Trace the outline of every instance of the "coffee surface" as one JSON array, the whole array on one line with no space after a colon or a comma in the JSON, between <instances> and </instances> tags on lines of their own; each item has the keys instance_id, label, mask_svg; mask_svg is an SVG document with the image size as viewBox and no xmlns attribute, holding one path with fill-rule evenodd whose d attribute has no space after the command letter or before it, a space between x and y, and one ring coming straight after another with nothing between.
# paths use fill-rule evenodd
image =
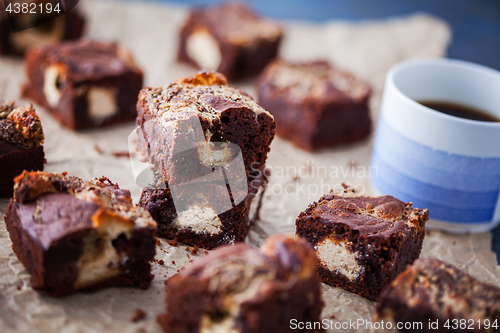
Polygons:
<instances>
[{"instance_id":1,"label":"coffee surface","mask_svg":"<svg viewBox=\"0 0 500 333\"><path fill-rule=\"evenodd\" d=\"M434 110L450 115L461 118L479 121L494 122L500 122L500 118L480 109L466 105L445 101L417 101L421 104Z\"/></svg>"}]
</instances>

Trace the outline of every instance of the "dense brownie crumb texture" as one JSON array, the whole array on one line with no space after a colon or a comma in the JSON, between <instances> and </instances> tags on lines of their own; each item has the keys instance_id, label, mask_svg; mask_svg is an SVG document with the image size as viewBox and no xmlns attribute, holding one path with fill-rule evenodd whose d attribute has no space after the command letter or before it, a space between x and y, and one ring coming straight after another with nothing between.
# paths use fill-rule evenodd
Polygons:
<instances>
[{"instance_id":1,"label":"dense brownie crumb texture","mask_svg":"<svg viewBox=\"0 0 500 333\"><path fill-rule=\"evenodd\" d=\"M242 2L227 2L215 6L192 9L188 18L180 32L180 45L178 53L178 59L200 69L207 70L216 70L224 75L230 80L238 80L254 76L261 72L268 62L277 55L283 33L279 24L260 17L253 12Z\"/></svg>"},{"instance_id":2,"label":"dense brownie crumb texture","mask_svg":"<svg viewBox=\"0 0 500 333\"><path fill-rule=\"evenodd\" d=\"M353 189L347 188L336 193L332 192L324 196L317 202L312 203L296 220L296 234L305 238L314 246L319 259L318 272L323 282L342 288L377 301L381 290L419 256L425 234L424 229L428 216L428 210L413 208L411 203L405 203L391 196L371 197L360 196Z\"/></svg>"},{"instance_id":3,"label":"dense brownie crumb texture","mask_svg":"<svg viewBox=\"0 0 500 333\"><path fill-rule=\"evenodd\" d=\"M156 224L147 211L133 205L129 190L121 189L105 177L88 181L65 174L25 171L15 179L14 198L10 200L5 219L15 253L31 275L32 288L44 290L49 294L55 296L64 296L80 290L85 291L95 290L111 286L136 286L148 289L152 279L150 261L154 258L156 241L155 235Z\"/></svg>"},{"instance_id":4,"label":"dense brownie crumb texture","mask_svg":"<svg viewBox=\"0 0 500 333\"><path fill-rule=\"evenodd\" d=\"M302 63L292 63L279 59L272 62L264 71L257 84L258 96L259 103L274 115L277 123L277 134L300 148L311 151L316 149L341 145L360 141L368 137L371 131L371 122L369 108L369 101L371 94L370 86L350 73L338 69L325 61L318 61Z\"/></svg>"},{"instance_id":5,"label":"dense brownie crumb texture","mask_svg":"<svg viewBox=\"0 0 500 333\"><path fill-rule=\"evenodd\" d=\"M374 321L413 323L422 323L422 328L417 332L500 332L500 287L481 282L451 265L436 259L418 259L392 282L383 292L377 305ZM414 332L402 329L398 332ZM433 326L428 325L432 322Z\"/></svg>"},{"instance_id":6,"label":"dense brownie crumb texture","mask_svg":"<svg viewBox=\"0 0 500 333\"><path fill-rule=\"evenodd\" d=\"M143 72L134 62L131 53L116 43L109 43L86 40L80 40L39 47L30 49L25 58L25 65L28 82L23 85L22 92L23 96L30 98L43 106L62 124L72 129L82 129L108 125L120 122L133 120L136 116L135 108L138 94L143 85Z\"/></svg>"},{"instance_id":7,"label":"dense brownie crumb texture","mask_svg":"<svg viewBox=\"0 0 500 333\"><path fill-rule=\"evenodd\" d=\"M22 173L23 170L43 170L44 158L43 144L44 136L40 119L31 105L26 107L18 107L12 102L4 102L0 101L0 171L2 175L0 178L0 196L12 195L15 177Z\"/></svg>"},{"instance_id":8,"label":"dense brownie crumb texture","mask_svg":"<svg viewBox=\"0 0 500 333\"><path fill-rule=\"evenodd\" d=\"M31 13L25 13L21 12L17 14L12 13L11 18L7 17L5 5L7 2L0 1L0 55L7 55L22 56L28 48L56 43L63 40L72 40L80 38L82 36L85 24L85 20L78 8L75 8L56 18L59 14L55 10L50 13L37 11L37 13L33 13L33 3L39 8L39 6L51 4L54 10L58 4L62 11L61 1L53 0L23 0L22 2L18 1L9 1L9 2L28 3ZM49 21L31 28L33 22L39 22ZM13 33L11 26L16 28L17 32Z\"/></svg>"},{"instance_id":9,"label":"dense brownie crumb texture","mask_svg":"<svg viewBox=\"0 0 500 333\"><path fill-rule=\"evenodd\" d=\"M167 309L166 314L158 316L158 321L166 332L186 333L209 332L232 332L249 333L272 332L290 332L290 319L296 319L300 322L318 321L323 304L320 293L320 284L316 272L316 255L308 243L298 237L289 235L279 235L268 238L263 246L258 250L243 244L219 247L204 258L199 259L166 282L166 295Z\"/></svg>"},{"instance_id":10,"label":"dense brownie crumb texture","mask_svg":"<svg viewBox=\"0 0 500 333\"><path fill-rule=\"evenodd\" d=\"M140 130L138 149L144 160L152 164L154 183L143 190L139 205L148 209L159 225L159 236L176 239L185 243L210 249L222 244L243 241L253 221L257 215L267 179L265 169L265 163L275 131L275 123L273 117L244 92L228 85L224 76L218 73L202 72L194 76L179 80L168 86L156 88L144 88L139 95L137 124Z\"/></svg>"}]
</instances>

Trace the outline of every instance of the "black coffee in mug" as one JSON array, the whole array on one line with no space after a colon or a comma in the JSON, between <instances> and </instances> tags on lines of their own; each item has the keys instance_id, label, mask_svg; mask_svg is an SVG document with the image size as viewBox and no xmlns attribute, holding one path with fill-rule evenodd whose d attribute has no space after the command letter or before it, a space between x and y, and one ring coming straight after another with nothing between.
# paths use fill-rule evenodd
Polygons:
<instances>
[{"instance_id":1,"label":"black coffee in mug","mask_svg":"<svg viewBox=\"0 0 500 333\"><path fill-rule=\"evenodd\" d=\"M467 119L479 121L492 122L500 122L500 118L497 117L477 108L461 104L445 101L417 101L421 104L427 107L440 112L457 117Z\"/></svg>"}]
</instances>

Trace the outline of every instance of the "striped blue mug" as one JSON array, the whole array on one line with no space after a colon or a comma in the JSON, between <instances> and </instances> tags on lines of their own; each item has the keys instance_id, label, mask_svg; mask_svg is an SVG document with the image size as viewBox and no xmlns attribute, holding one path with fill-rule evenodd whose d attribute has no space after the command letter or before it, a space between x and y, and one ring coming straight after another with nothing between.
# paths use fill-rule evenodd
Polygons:
<instances>
[{"instance_id":1,"label":"striped blue mug","mask_svg":"<svg viewBox=\"0 0 500 333\"><path fill-rule=\"evenodd\" d=\"M389 194L408 202L413 202L415 207L428 208L430 213L428 227L453 232L480 232L492 229L500 223L500 122L475 121L445 114L426 107L416 101L445 101L477 108L500 119L500 72L483 66L462 61L445 59L407 61L396 65L387 74L371 159L372 174L371 183L380 194Z\"/></svg>"}]
</instances>

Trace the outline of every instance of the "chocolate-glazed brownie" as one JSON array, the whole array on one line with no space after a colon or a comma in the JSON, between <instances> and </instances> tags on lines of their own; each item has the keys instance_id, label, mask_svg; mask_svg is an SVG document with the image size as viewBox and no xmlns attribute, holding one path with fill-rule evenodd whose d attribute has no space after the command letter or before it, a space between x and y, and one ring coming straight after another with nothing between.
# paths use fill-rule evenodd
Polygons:
<instances>
[{"instance_id":1,"label":"chocolate-glazed brownie","mask_svg":"<svg viewBox=\"0 0 500 333\"><path fill-rule=\"evenodd\" d=\"M145 88L140 92L137 107L137 123L141 131L141 138L144 142L138 146L145 160L161 168L163 180L169 184L181 184L209 174L215 169L232 163L239 156L243 157L245 171L247 176L264 166L275 132L276 126L272 115L257 104L249 95L238 89L227 85L225 77L218 73L201 72L195 76L181 79L165 87ZM240 168L226 169L229 178L240 177L232 172Z\"/></svg>"},{"instance_id":2,"label":"chocolate-glazed brownie","mask_svg":"<svg viewBox=\"0 0 500 333\"><path fill-rule=\"evenodd\" d=\"M324 283L343 288L376 301L382 289L419 256L425 234L424 229L428 216L428 209L414 209L410 203L405 203L391 196L371 197L360 196L352 189L347 188L337 193L332 192L324 196L317 202L312 203L296 220L296 234L308 240L315 249L319 259L318 272Z\"/></svg>"},{"instance_id":3,"label":"chocolate-glazed brownie","mask_svg":"<svg viewBox=\"0 0 500 333\"><path fill-rule=\"evenodd\" d=\"M207 249L212 249L221 245L244 241L251 227L258 216L267 181L266 171L263 167L250 182L245 178L237 180L238 184L233 184L229 189L224 182L204 182L188 184L180 187L174 197L167 184L162 188L148 187L144 188L138 205L148 210L158 225L158 236L163 238L172 239L187 244Z\"/></svg>"},{"instance_id":4,"label":"chocolate-glazed brownie","mask_svg":"<svg viewBox=\"0 0 500 333\"><path fill-rule=\"evenodd\" d=\"M251 333L272 332L276 333L290 332L290 323L292 319L302 322L318 322L323 303L321 299L320 285L316 272L316 255L308 243L297 237L289 235L278 235L268 238L260 250L242 244L221 247L183 269L180 273L169 279L166 284L166 295L167 309L166 314L158 316L158 320L165 332L187 333L210 332L230 332Z\"/></svg>"},{"instance_id":5,"label":"chocolate-glazed brownie","mask_svg":"<svg viewBox=\"0 0 500 333\"><path fill-rule=\"evenodd\" d=\"M500 287L481 282L455 267L436 259L418 259L392 282L382 293L378 302L374 322L384 320L386 328L389 322L394 328L393 332L414 332L400 324L403 328L398 330L395 323L410 323L406 327L414 327L413 323L423 323L417 332L500 332Z\"/></svg>"},{"instance_id":6,"label":"chocolate-glazed brownie","mask_svg":"<svg viewBox=\"0 0 500 333\"><path fill-rule=\"evenodd\" d=\"M74 8L68 11L63 15L56 18L59 14L54 10L48 13L48 7L55 9L58 3L60 12L65 12L65 7L61 5L61 0L9 0L4 2L0 0L0 55L7 55L22 56L28 48L56 43L61 41L79 39L82 35L85 24L85 20L78 8ZM35 8L37 13L19 13L14 15L13 11L9 22L9 18L7 17L5 7L9 2L14 6L16 2L21 4L26 3L31 12ZM24 29L24 30L13 33L11 25L19 29ZM33 23L41 21L45 23L32 27ZM14 11L16 8L10 7Z\"/></svg>"},{"instance_id":7,"label":"chocolate-glazed brownie","mask_svg":"<svg viewBox=\"0 0 500 333\"><path fill-rule=\"evenodd\" d=\"M134 62L130 53L116 43L105 43L86 40L68 42L30 49L25 58L26 70L28 81L23 87L23 95L44 106L62 124L72 129L82 129L102 126L135 119L136 115L135 109L138 95L143 83L143 74L141 70Z\"/></svg>"},{"instance_id":8,"label":"chocolate-glazed brownie","mask_svg":"<svg viewBox=\"0 0 500 333\"><path fill-rule=\"evenodd\" d=\"M147 211L133 205L129 191L121 189L105 177L89 181L63 174L25 171L15 179L14 197L10 202L4 219L13 244L13 250L31 275L32 288L43 290L53 296L63 296L79 291L89 291L111 286L136 286L148 289L152 279L150 261L154 258L156 241L156 224Z\"/></svg>"},{"instance_id":9,"label":"chocolate-glazed brownie","mask_svg":"<svg viewBox=\"0 0 500 333\"><path fill-rule=\"evenodd\" d=\"M245 4L238 2L227 2L216 6L192 9L189 17L180 32L180 45L178 53L178 59L202 70L217 71L225 75L230 81L244 79L256 75L261 72L268 62L277 55L283 33L281 28L278 24L258 16L249 9Z\"/></svg>"},{"instance_id":10,"label":"chocolate-glazed brownie","mask_svg":"<svg viewBox=\"0 0 500 333\"><path fill-rule=\"evenodd\" d=\"M13 192L14 178L23 172L23 170L42 170L45 162L43 147L44 136L42 126L39 118L34 109L31 105L27 107L16 107L13 102L4 102L0 101L0 171L2 175L0 178L0 196L11 196Z\"/></svg>"},{"instance_id":11,"label":"chocolate-glazed brownie","mask_svg":"<svg viewBox=\"0 0 500 333\"><path fill-rule=\"evenodd\" d=\"M371 122L368 105L371 92L369 85L356 78L351 74L334 68L327 61L319 61L303 63L292 63L281 60L275 60L264 71L258 82L258 100L261 105L274 115L277 125L277 134L300 148L310 151L318 149L356 142L368 137L371 130Z\"/></svg>"}]
</instances>

